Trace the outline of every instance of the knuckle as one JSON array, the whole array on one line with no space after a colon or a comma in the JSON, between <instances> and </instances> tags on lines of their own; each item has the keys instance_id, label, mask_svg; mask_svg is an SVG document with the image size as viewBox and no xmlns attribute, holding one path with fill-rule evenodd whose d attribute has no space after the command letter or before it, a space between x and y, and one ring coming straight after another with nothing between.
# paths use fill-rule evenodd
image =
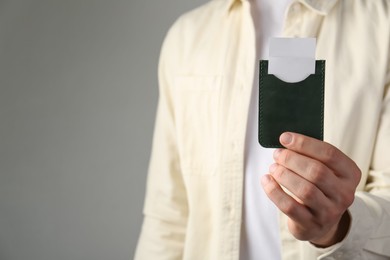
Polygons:
<instances>
[{"instance_id":1,"label":"knuckle","mask_svg":"<svg viewBox=\"0 0 390 260\"><path fill-rule=\"evenodd\" d=\"M340 191L339 195L336 200L337 207L338 207L343 211L346 209L353 203L354 199L354 190L352 189L346 188L341 191Z\"/></svg>"},{"instance_id":2,"label":"knuckle","mask_svg":"<svg viewBox=\"0 0 390 260\"><path fill-rule=\"evenodd\" d=\"M303 201L315 200L317 191L314 185L303 185L300 190L300 197L301 197Z\"/></svg>"},{"instance_id":3,"label":"knuckle","mask_svg":"<svg viewBox=\"0 0 390 260\"><path fill-rule=\"evenodd\" d=\"M292 158L290 158L294 155L293 154L290 150L286 150L286 149L282 151L282 162L286 165L288 165Z\"/></svg>"},{"instance_id":4,"label":"knuckle","mask_svg":"<svg viewBox=\"0 0 390 260\"><path fill-rule=\"evenodd\" d=\"M277 184L273 181L271 182L269 182L265 188L265 191L267 195L271 200L275 202L279 197L280 189Z\"/></svg>"},{"instance_id":5,"label":"knuckle","mask_svg":"<svg viewBox=\"0 0 390 260\"><path fill-rule=\"evenodd\" d=\"M295 205L290 201L286 200L284 200L282 206L281 204L281 209L286 215L290 216L294 216L294 215L296 211Z\"/></svg>"},{"instance_id":6,"label":"knuckle","mask_svg":"<svg viewBox=\"0 0 390 260\"><path fill-rule=\"evenodd\" d=\"M345 193L342 197L342 205L346 208L350 206L353 202L355 197L353 191L349 191L351 192L345 192Z\"/></svg>"},{"instance_id":7,"label":"knuckle","mask_svg":"<svg viewBox=\"0 0 390 260\"><path fill-rule=\"evenodd\" d=\"M333 147L329 145L325 149L324 147L323 156L324 157L323 160L327 163L331 163L335 161L338 156L338 151Z\"/></svg>"},{"instance_id":8,"label":"knuckle","mask_svg":"<svg viewBox=\"0 0 390 260\"><path fill-rule=\"evenodd\" d=\"M309 166L309 170L311 181L317 183L322 183L326 177L327 171L326 167L323 164L319 163L314 163L314 162Z\"/></svg>"},{"instance_id":9,"label":"knuckle","mask_svg":"<svg viewBox=\"0 0 390 260\"><path fill-rule=\"evenodd\" d=\"M267 194L271 197L273 197L277 191L277 187L276 186L273 182L269 182L265 187L265 190Z\"/></svg>"},{"instance_id":10,"label":"knuckle","mask_svg":"<svg viewBox=\"0 0 390 260\"><path fill-rule=\"evenodd\" d=\"M282 166L279 165L279 167L278 165L274 173L275 174L273 174L276 179L281 180L286 174L286 168Z\"/></svg>"},{"instance_id":11,"label":"knuckle","mask_svg":"<svg viewBox=\"0 0 390 260\"><path fill-rule=\"evenodd\" d=\"M361 170L357 167L359 166L356 166L355 170L353 172L356 182L356 184L357 186L359 182L360 182L362 174Z\"/></svg>"},{"instance_id":12,"label":"knuckle","mask_svg":"<svg viewBox=\"0 0 390 260\"><path fill-rule=\"evenodd\" d=\"M294 146L297 150L301 151L305 148L306 144L305 138L304 138L301 136L296 136L294 139Z\"/></svg>"}]
</instances>

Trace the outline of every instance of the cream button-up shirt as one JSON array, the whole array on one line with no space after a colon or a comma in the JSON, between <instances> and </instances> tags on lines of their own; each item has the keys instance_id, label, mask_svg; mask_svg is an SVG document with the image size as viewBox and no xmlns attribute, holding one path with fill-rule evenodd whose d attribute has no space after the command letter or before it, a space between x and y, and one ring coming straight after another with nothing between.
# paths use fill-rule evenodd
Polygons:
<instances>
[{"instance_id":1,"label":"cream button-up shirt","mask_svg":"<svg viewBox=\"0 0 390 260\"><path fill-rule=\"evenodd\" d=\"M144 208L144 221L135 257L136 260L179 259L209 260L229 259L236 260L239 256L240 232L242 217L244 157L244 147L250 97L256 64L255 55L255 34L250 11L250 3L246 0L214 0L180 17L169 31L162 49L159 67L159 100ZM318 249L307 242L296 241L288 232L284 215L280 217L282 252L282 258L294 260L321 259L390 259L390 51L390 0L298 0L289 5L285 20L284 35L288 37L317 37L317 59L326 59L326 67L324 140L339 148L357 163L363 173L354 202L349 209L352 219L350 230L343 241L329 248Z\"/></svg>"}]
</instances>

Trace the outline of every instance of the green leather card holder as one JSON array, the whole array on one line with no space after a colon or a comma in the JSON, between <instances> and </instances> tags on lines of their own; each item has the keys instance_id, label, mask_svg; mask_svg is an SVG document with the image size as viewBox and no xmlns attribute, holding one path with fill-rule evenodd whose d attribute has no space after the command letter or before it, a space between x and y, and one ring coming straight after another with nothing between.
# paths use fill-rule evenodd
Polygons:
<instances>
[{"instance_id":1,"label":"green leather card holder","mask_svg":"<svg viewBox=\"0 0 390 260\"><path fill-rule=\"evenodd\" d=\"M259 72L259 109L258 140L261 146L268 148L283 148L278 139L282 133L287 131L298 133L318 139L323 140L324 102L325 64L325 60L316 60L315 74L312 74L302 81L293 83L289 83L282 80L271 74L268 74L268 60L261 60Z\"/></svg>"}]
</instances>

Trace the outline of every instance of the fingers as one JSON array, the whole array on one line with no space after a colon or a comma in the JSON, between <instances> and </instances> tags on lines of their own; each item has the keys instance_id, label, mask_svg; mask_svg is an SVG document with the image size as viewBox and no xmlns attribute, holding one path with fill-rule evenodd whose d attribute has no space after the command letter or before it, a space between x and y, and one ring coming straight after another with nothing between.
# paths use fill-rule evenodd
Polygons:
<instances>
[{"instance_id":1,"label":"fingers","mask_svg":"<svg viewBox=\"0 0 390 260\"><path fill-rule=\"evenodd\" d=\"M299 203L286 193L283 190L279 184L274 180L272 176L267 174L262 177L261 182L265 192L270 199L281 211L295 221L299 223L307 223L312 217L312 215L308 209L303 205Z\"/></svg>"},{"instance_id":2,"label":"fingers","mask_svg":"<svg viewBox=\"0 0 390 260\"><path fill-rule=\"evenodd\" d=\"M312 158L321 162L326 165L342 178L346 178L354 181L358 183L360 179L361 174L359 169L355 163L338 149L335 147L325 142L309 137L297 133L285 132L280 137L280 141L287 149Z\"/></svg>"},{"instance_id":3,"label":"fingers","mask_svg":"<svg viewBox=\"0 0 390 260\"><path fill-rule=\"evenodd\" d=\"M338 185L337 177L334 172L322 163L311 158L297 153L293 151L285 149L280 149L275 151L274 156L275 161L280 165L289 170L297 174L317 187L328 197L332 197L334 195L334 191L335 185Z\"/></svg>"},{"instance_id":4,"label":"fingers","mask_svg":"<svg viewBox=\"0 0 390 260\"><path fill-rule=\"evenodd\" d=\"M333 227L337 227L338 222L345 209L340 207L334 207L329 200L321 198L321 193L315 190L304 195L297 193L302 199L304 203L300 203L284 191L274 177L267 174L262 177L261 181L264 191L270 199L289 219L289 230L297 239L304 240L317 241L318 244L323 244L328 243L322 241L333 241L333 234L329 233L332 229L336 232ZM316 196L320 197L315 207L310 207L306 204L314 205Z\"/></svg>"},{"instance_id":5,"label":"fingers","mask_svg":"<svg viewBox=\"0 0 390 260\"><path fill-rule=\"evenodd\" d=\"M282 212L288 216L289 220L289 229L292 234L298 239L303 240L310 240L314 238L318 237L318 232L322 234L326 232L327 221L323 221L321 222L315 214L309 210L309 208L304 205L299 203L285 192L283 190L277 182L269 175L265 175L261 180L264 189L267 195L270 199Z\"/></svg>"},{"instance_id":6,"label":"fingers","mask_svg":"<svg viewBox=\"0 0 390 260\"><path fill-rule=\"evenodd\" d=\"M309 181L281 165L273 164L270 168L270 173L277 183L284 187L288 190L298 198L300 202L305 205L312 211L319 207L324 208L328 207L332 204L329 200L319 188Z\"/></svg>"}]
</instances>

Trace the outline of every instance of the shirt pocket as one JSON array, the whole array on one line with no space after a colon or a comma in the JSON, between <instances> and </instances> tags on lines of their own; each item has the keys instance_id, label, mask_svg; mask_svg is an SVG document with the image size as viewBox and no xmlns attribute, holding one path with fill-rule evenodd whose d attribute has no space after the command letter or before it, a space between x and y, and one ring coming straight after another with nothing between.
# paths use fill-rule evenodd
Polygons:
<instances>
[{"instance_id":1,"label":"shirt pocket","mask_svg":"<svg viewBox=\"0 0 390 260\"><path fill-rule=\"evenodd\" d=\"M215 175L220 153L219 149L220 138L219 134L220 128L219 116L222 80L221 76L180 76L175 78L174 83L174 110L177 133L178 146L182 171L184 175Z\"/></svg>"}]
</instances>

